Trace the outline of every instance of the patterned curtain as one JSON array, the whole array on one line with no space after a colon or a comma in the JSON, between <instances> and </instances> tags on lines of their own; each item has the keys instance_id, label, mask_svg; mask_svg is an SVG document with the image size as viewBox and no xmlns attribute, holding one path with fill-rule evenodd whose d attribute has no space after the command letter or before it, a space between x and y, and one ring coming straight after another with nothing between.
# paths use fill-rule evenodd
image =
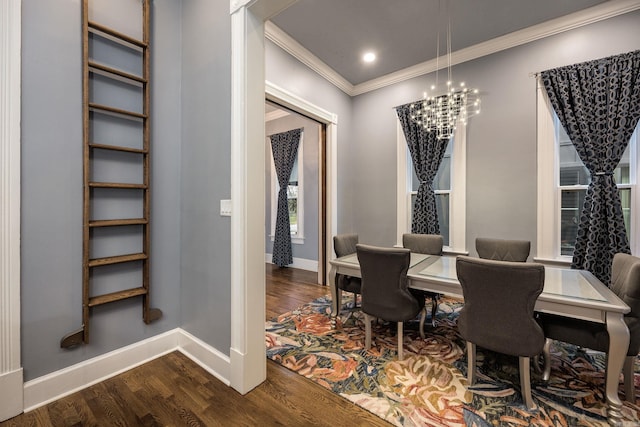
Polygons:
<instances>
[{"instance_id":1,"label":"patterned curtain","mask_svg":"<svg viewBox=\"0 0 640 427\"><path fill-rule=\"evenodd\" d=\"M541 78L553 107L581 159L591 174L591 180L586 193L575 246L572 268L589 270L604 283L610 283L612 258L616 252L631 253L625 228L621 204L613 173L623 154L640 117L640 50L629 53L545 71L541 73Z\"/></svg>"},{"instance_id":2,"label":"patterned curtain","mask_svg":"<svg viewBox=\"0 0 640 427\"><path fill-rule=\"evenodd\" d=\"M270 137L275 167L279 185L279 189L277 205L277 212L273 251L273 263L281 267L288 265L293 263L289 214L287 191L290 177L297 155L302 129L302 128L272 135Z\"/></svg>"},{"instance_id":3,"label":"patterned curtain","mask_svg":"<svg viewBox=\"0 0 640 427\"><path fill-rule=\"evenodd\" d=\"M407 104L395 108L406 139L416 174L420 182L412 215L412 233L421 234L440 234L435 194L432 186L434 178L440 165L447 147L449 139L436 139L436 132L429 132L411 118L411 104Z\"/></svg>"}]
</instances>

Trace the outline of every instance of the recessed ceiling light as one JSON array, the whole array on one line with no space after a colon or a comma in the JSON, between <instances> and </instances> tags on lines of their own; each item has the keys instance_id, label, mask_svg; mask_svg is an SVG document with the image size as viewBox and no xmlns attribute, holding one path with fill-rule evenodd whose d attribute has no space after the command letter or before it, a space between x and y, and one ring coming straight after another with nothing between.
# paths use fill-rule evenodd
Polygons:
<instances>
[{"instance_id":1,"label":"recessed ceiling light","mask_svg":"<svg viewBox=\"0 0 640 427\"><path fill-rule=\"evenodd\" d=\"M375 61L376 57L375 53L371 52L368 52L363 55L363 60L368 63Z\"/></svg>"}]
</instances>

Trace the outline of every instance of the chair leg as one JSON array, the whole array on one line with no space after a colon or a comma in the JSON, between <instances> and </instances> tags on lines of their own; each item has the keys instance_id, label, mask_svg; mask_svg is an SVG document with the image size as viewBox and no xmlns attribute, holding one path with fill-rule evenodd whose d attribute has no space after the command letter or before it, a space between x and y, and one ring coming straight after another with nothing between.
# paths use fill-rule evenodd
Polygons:
<instances>
[{"instance_id":1,"label":"chair leg","mask_svg":"<svg viewBox=\"0 0 640 427\"><path fill-rule=\"evenodd\" d=\"M624 384L625 396L625 400L634 404L636 403L635 396L634 371L634 365L636 356L626 356L623 368Z\"/></svg>"},{"instance_id":2,"label":"chair leg","mask_svg":"<svg viewBox=\"0 0 640 427\"><path fill-rule=\"evenodd\" d=\"M366 350L370 350L371 346L371 322L372 322L374 318L368 314L364 313L365 329L365 346Z\"/></svg>"},{"instance_id":3,"label":"chair leg","mask_svg":"<svg viewBox=\"0 0 640 427\"><path fill-rule=\"evenodd\" d=\"M432 318L432 327L436 327L436 314L438 306L439 300L439 295L434 295L432 298L432 312L431 310Z\"/></svg>"},{"instance_id":4,"label":"chair leg","mask_svg":"<svg viewBox=\"0 0 640 427\"><path fill-rule=\"evenodd\" d=\"M423 340L425 338L424 327L424 326L426 319L426 307L423 307L421 313L419 325L419 330L420 336Z\"/></svg>"},{"instance_id":5,"label":"chair leg","mask_svg":"<svg viewBox=\"0 0 640 427\"><path fill-rule=\"evenodd\" d=\"M536 409L536 406L533 401L531 392L530 373L530 358L521 356L519 359L519 367L520 373L521 391L522 397L526 407L530 411Z\"/></svg>"},{"instance_id":6,"label":"chair leg","mask_svg":"<svg viewBox=\"0 0 640 427\"><path fill-rule=\"evenodd\" d=\"M552 340L546 337L545 342L543 349L544 364L544 368L542 376L542 379L544 382L548 382L550 378L551 362L550 351L550 347Z\"/></svg>"},{"instance_id":7,"label":"chair leg","mask_svg":"<svg viewBox=\"0 0 640 427\"><path fill-rule=\"evenodd\" d=\"M358 304L357 306L357 296L358 294L354 292L353 294L354 308L357 308Z\"/></svg>"},{"instance_id":8,"label":"chair leg","mask_svg":"<svg viewBox=\"0 0 640 427\"><path fill-rule=\"evenodd\" d=\"M470 386L475 384L476 378L476 344L467 341L467 347L468 369L468 381Z\"/></svg>"},{"instance_id":9,"label":"chair leg","mask_svg":"<svg viewBox=\"0 0 640 427\"><path fill-rule=\"evenodd\" d=\"M397 324L398 348L398 360L403 360L403 321L398 321Z\"/></svg>"}]
</instances>

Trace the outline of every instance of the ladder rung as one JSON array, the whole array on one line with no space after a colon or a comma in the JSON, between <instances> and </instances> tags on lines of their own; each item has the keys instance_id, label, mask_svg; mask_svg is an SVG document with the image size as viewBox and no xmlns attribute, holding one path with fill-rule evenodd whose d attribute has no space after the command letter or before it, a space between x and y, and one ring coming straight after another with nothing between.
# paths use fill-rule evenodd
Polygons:
<instances>
[{"instance_id":1,"label":"ladder rung","mask_svg":"<svg viewBox=\"0 0 640 427\"><path fill-rule=\"evenodd\" d=\"M144 287L140 287L111 293L92 297L90 297L88 303L89 307L105 304L116 301L122 300L141 295L145 295L148 291Z\"/></svg>"},{"instance_id":2,"label":"ladder rung","mask_svg":"<svg viewBox=\"0 0 640 427\"><path fill-rule=\"evenodd\" d=\"M116 31L110 28L89 20L88 24L89 28L94 29L101 32L126 42L145 49L148 45L144 42L134 38L122 33Z\"/></svg>"},{"instance_id":3,"label":"ladder rung","mask_svg":"<svg viewBox=\"0 0 640 427\"><path fill-rule=\"evenodd\" d=\"M146 254L142 253L135 253L137 254L132 254L116 256L100 258L90 259L88 263L88 267L95 267L114 264L129 262L133 261L144 260L148 258Z\"/></svg>"},{"instance_id":4,"label":"ladder rung","mask_svg":"<svg viewBox=\"0 0 640 427\"><path fill-rule=\"evenodd\" d=\"M125 72L124 71L91 61L88 61L88 65L90 69L94 69L98 70L114 75L122 77L126 79L142 83L146 83L147 81L146 79L140 76L133 74Z\"/></svg>"},{"instance_id":5,"label":"ladder rung","mask_svg":"<svg viewBox=\"0 0 640 427\"><path fill-rule=\"evenodd\" d=\"M131 219L123 219L101 220L95 220L89 222L89 227L102 227L114 226L137 225L143 225L148 223L148 220L141 218L133 218Z\"/></svg>"},{"instance_id":6,"label":"ladder rung","mask_svg":"<svg viewBox=\"0 0 640 427\"><path fill-rule=\"evenodd\" d=\"M116 108L103 105L94 103L89 103L89 109L113 113L133 118L139 118L146 119L147 115L140 113L135 112Z\"/></svg>"},{"instance_id":7,"label":"ladder rung","mask_svg":"<svg viewBox=\"0 0 640 427\"><path fill-rule=\"evenodd\" d=\"M142 184L121 183L103 182L89 182L89 186L93 188L108 188L131 189L146 189L148 185Z\"/></svg>"},{"instance_id":8,"label":"ladder rung","mask_svg":"<svg viewBox=\"0 0 640 427\"><path fill-rule=\"evenodd\" d=\"M126 147L122 146L118 146L103 144L89 143L89 147L93 148L109 150L128 152L135 153L145 154L148 153L148 150L135 148Z\"/></svg>"}]
</instances>

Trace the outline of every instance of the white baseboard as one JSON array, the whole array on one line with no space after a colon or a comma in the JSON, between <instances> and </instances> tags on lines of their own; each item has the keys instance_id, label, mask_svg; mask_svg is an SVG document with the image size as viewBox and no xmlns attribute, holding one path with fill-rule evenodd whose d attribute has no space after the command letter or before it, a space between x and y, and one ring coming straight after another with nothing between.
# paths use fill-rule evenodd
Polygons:
<instances>
[{"instance_id":1,"label":"white baseboard","mask_svg":"<svg viewBox=\"0 0 640 427\"><path fill-rule=\"evenodd\" d=\"M186 331L179 329L180 333L179 337L178 350L180 351L208 372L224 383L228 386L230 385L230 371L231 367L230 358Z\"/></svg>"},{"instance_id":2,"label":"white baseboard","mask_svg":"<svg viewBox=\"0 0 640 427\"><path fill-rule=\"evenodd\" d=\"M298 258L293 257L293 264L289 265L288 267L296 268L305 270L309 271L318 272L318 260L313 260ZM265 262L272 264L272 259L273 255L270 253L265 253Z\"/></svg>"},{"instance_id":3,"label":"white baseboard","mask_svg":"<svg viewBox=\"0 0 640 427\"><path fill-rule=\"evenodd\" d=\"M227 356L180 328L177 328L150 338L79 363L24 383L24 413L32 410L114 376L166 354L176 350L180 351L224 383L229 385L230 360Z\"/></svg>"},{"instance_id":4,"label":"white baseboard","mask_svg":"<svg viewBox=\"0 0 640 427\"><path fill-rule=\"evenodd\" d=\"M19 414L23 411L23 395L21 392L23 385L23 372L22 368L17 370L0 374L0 403L0 421L3 421L13 417Z\"/></svg>"}]
</instances>

